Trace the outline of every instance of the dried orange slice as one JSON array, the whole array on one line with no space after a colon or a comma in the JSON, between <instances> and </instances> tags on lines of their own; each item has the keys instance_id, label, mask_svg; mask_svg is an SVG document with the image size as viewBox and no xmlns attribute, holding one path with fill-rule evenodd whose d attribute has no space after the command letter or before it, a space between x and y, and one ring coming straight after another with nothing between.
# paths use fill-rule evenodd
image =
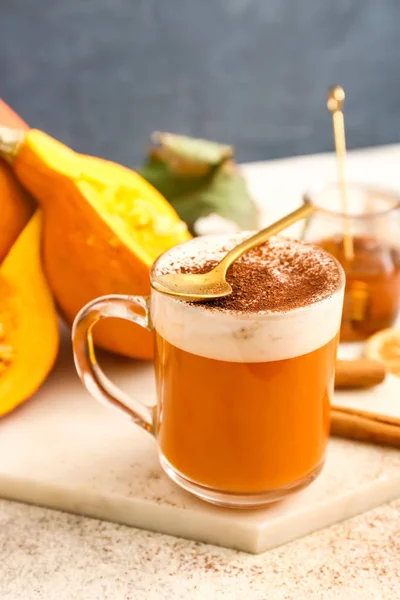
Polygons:
<instances>
[{"instance_id":1,"label":"dried orange slice","mask_svg":"<svg viewBox=\"0 0 400 600\"><path fill-rule=\"evenodd\" d=\"M396 375L400 376L400 329L389 328L380 331L370 337L367 341L365 347L365 353L368 358L375 360L383 364L388 371Z\"/></svg>"}]
</instances>

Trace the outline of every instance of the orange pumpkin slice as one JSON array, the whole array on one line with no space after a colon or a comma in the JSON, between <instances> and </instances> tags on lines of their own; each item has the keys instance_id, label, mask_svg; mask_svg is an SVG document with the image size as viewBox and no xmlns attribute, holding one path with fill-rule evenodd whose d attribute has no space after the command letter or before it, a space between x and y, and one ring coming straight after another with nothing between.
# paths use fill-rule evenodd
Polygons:
<instances>
[{"instance_id":1,"label":"orange pumpkin slice","mask_svg":"<svg viewBox=\"0 0 400 600\"><path fill-rule=\"evenodd\" d=\"M40 211L36 211L10 250L5 260L0 266L0 416L8 413L31 396L45 380L53 365L57 355L59 340L59 331L56 311L50 291L42 269L40 254L40 241L42 229L42 215Z\"/></svg>"}]
</instances>

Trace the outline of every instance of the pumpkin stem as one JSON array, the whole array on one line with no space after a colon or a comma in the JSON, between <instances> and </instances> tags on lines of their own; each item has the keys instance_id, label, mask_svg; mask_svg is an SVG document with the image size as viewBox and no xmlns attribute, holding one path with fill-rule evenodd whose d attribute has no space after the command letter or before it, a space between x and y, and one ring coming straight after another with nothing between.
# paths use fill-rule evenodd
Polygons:
<instances>
[{"instance_id":1,"label":"pumpkin stem","mask_svg":"<svg viewBox=\"0 0 400 600\"><path fill-rule=\"evenodd\" d=\"M25 140L26 132L18 129L14 129L4 126L0 126L0 157L4 158L8 163L12 164Z\"/></svg>"}]
</instances>

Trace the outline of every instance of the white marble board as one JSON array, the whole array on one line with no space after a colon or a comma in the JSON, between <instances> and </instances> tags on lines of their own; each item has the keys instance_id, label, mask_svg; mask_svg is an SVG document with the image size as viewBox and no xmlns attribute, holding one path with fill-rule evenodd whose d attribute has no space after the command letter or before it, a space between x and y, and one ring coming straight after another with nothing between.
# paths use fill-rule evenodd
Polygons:
<instances>
[{"instance_id":1,"label":"white marble board","mask_svg":"<svg viewBox=\"0 0 400 600\"><path fill-rule=\"evenodd\" d=\"M280 503L259 511L237 511L215 507L197 500L168 480L159 466L155 441L115 411L95 403L83 389L74 371L68 337L65 335L56 367L43 387L30 401L0 422L0 496L21 501L43 505L183 537L258 553L369 509L400 495L400 451L344 440L332 439L329 445L326 465L320 477L308 488ZM104 360L105 368L116 383L150 403L155 399L151 364L127 361L108 356ZM389 377L386 382L371 392L337 395L335 402L343 404L366 407L370 410L400 415L400 381ZM264 166L255 165L247 169L259 199L262 191L268 201L277 192L267 175L274 172L274 162ZM296 172L304 177L304 163L310 167L324 157L301 158L302 170L298 169L294 160L280 180L292 183ZM298 196L288 194L286 206L289 210L298 200Z\"/></svg>"}]
</instances>

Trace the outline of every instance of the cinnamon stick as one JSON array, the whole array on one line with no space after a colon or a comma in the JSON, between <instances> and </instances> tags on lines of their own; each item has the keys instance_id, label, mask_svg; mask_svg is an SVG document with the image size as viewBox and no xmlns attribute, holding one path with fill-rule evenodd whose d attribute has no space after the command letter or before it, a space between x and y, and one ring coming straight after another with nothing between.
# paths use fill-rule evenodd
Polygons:
<instances>
[{"instance_id":1,"label":"cinnamon stick","mask_svg":"<svg viewBox=\"0 0 400 600\"><path fill-rule=\"evenodd\" d=\"M365 358L351 360L338 360L336 364L335 385L335 389L350 389L371 387L382 383L385 377L385 369L383 365L373 360Z\"/></svg>"},{"instance_id":2,"label":"cinnamon stick","mask_svg":"<svg viewBox=\"0 0 400 600\"><path fill-rule=\"evenodd\" d=\"M335 436L367 442L400 448L400 419L359 410L349 408L334 406L331 410L331 434Z\"/></svg>"}]
</instances>

